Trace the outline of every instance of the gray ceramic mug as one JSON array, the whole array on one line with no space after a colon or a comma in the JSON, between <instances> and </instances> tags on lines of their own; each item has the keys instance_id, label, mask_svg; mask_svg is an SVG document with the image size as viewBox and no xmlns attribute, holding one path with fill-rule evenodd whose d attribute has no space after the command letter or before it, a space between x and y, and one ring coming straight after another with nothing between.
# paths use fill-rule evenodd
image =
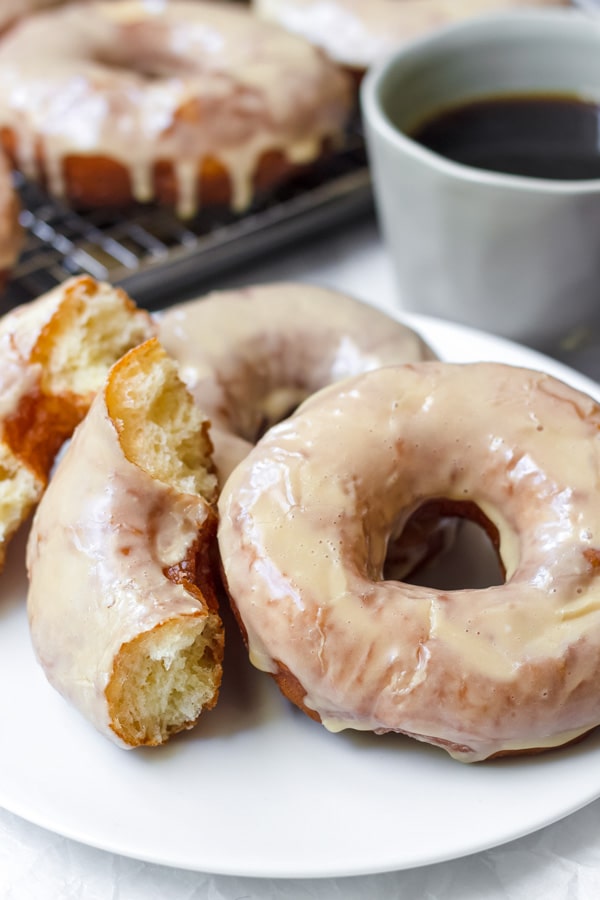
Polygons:
<instances>
[{"instance_id":1,"label":"gray ceramic mug","mask_svg":"<svg viewBox=\"0 0 600 900\"><path fill-rule=\"evenodd\" d=\"M467 101L501 95L555 93L574 95L600 103L600 22L574 10L514 12L475 18L439 31L400 50L368 74L362 86L361 100L378 214L397 277L400 308L445 318L538 346L550 347L572 332L600 321L600 179L565 181L500 174L455 163L421 146L409 136L416 124L446 108Z\"/></svg>"}]
</instances>

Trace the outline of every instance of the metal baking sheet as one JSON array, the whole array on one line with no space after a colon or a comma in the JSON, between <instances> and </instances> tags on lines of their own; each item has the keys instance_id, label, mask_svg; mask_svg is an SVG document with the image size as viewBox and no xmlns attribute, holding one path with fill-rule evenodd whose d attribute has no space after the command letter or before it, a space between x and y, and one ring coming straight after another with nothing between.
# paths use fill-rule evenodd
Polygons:
<instances>
[{"instance_id":1,"label":"metal baking sheet","mask_svg":"<svg viewBox=\"0 0 600 900\"><path fill-rule=\"evenodd\" d=\"M307 174L290 183L269 201L238 217L227 211L200 215L192 221L182 222L168 211L157 207L141 207L123 214L102 210L81 214L65 207L19 176L15 176L23 205L21 220L27 234L26 245L0 303L1 312L41 294L73 275L85 273L124 287L138 303L152 309L167 305L187 289L208 287L221 273L304 237L338 226L372 210L371 182L362 139L354 136L342 150Z\"/></svg>"}]
</instances>

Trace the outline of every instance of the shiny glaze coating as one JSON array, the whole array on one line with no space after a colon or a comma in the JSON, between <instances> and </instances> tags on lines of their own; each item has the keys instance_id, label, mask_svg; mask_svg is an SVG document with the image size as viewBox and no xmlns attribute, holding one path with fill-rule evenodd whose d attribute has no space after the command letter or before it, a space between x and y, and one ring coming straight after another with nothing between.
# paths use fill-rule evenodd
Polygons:
<instances>
[{"instance_id":1,"label":"shiny glaze coating","mask_svg":"<svg viewBox=\"0 0 600 900\"><path fill-rule=\"evenodd\" d=\"M246 208L254 197L255 178L265 157L276 157L271 170L263 173L267 182L277 181L278 169L308 164L321 155L325 143L340 138L350 112L350 87L346 76L309 43L269 23L260 21L236 4L187 0L112 0L108 2L74 3L23 19L0 45L0 125L5 145L27 177L45 181L52 195L69 197L83 205L115 205L130 197L142 203L174 195L174 204L182 217L192 215L203 202L203 187L214 202L229 203L236 211Z\"/></svg>"},{"instance_id":2,"label":"shiny glaze coating","mask_svg":"<svg viewBox=\"0 0 600 900\"><path fill-rule=\"evenodd\" d=\"M211 420L211 435L215 448L215 460L222 482L249 450L260 433L286 415L308 396L324 386L348 376L384 365L434 357L433 353L415 332L374 308L338 292L308 284L277 283L229 291L215 292L207 297L173 307L158 317L161 344L179 363L182 377L198 403Z\"/></svg>"},{"instance_id":3,"label":"shiny glaze coating","mask_svg":"<svg viewBox=\"0 0 600 900\"><path fill-rule=\"evenodd\" d=\"M277 677L288 695L331 730L346 728L401 732L440 746L462 761L479 761L498 754L562 745L600 724L600 546L600 409L595 401L545 374L494 364L424 363L369 372L312 396L290 419L270 430L228 480L220 499L219 545L229 592L245 631L253 664ZM399 534L411 513L426 501L442 498L456 506L474 504L497 534L507 582L484 589L445 591L383 579L389 537Z\"/></svg>"}]
</instances>

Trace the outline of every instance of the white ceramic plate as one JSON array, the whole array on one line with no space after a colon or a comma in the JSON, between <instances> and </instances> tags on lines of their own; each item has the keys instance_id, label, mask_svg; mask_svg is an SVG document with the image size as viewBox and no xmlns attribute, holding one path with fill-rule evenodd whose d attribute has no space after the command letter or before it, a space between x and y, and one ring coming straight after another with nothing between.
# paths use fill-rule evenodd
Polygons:
<instances>
[{"instance_id":1,"label":"white ceramic plate","mask_svg":"<svg viewBox=\"0 0 600 900\"><path fill-rule=\"evenodd\" d=\"M11 550L9 566L0 579L0 703L4 730L0 746L0 805L37 824L90 845L148 861L222 874L269 877L314 877L364 874L407 868L463 856L511 840L560 819L600 796L600 730L578 746L536 757L469 766L454 761L441 751L396 735L330 734L288 705L267 676L251 670L234 628L230 629L226 671L221 702L193 731L158 749L125 752L113 746L84 722L47 684L30 648L24 604L23 536ZM600 389L582 376L523 348L447 323L412 316L410 320L443 356L452 361L498 360L547 370L591 393L600 394Z\"/></svg>"}]
</instances>

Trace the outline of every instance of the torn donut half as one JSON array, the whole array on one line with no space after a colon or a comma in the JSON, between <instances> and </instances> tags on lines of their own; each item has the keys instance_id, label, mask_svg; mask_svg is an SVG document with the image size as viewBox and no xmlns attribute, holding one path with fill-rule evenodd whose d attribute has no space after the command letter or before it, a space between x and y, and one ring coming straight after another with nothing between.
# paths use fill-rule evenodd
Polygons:
<instances>
[{"instance_id":1,"label":"torn donut half","mask_svg":"<svg viewBox=\"0 0 600 900\"><path fill-rule=\"evenodd\" d=\"M0 571L3 566L8 545L15 532L28 517L43 494L55 456L87 411L96 392L105 380L109 368L126 352L155 334L155 326L148 313L138 308L123 290L87 276L71 278L43 295L10 311L0 319Z\"/></svg>"},{"instance_id":2,"label":"torn donut half","mask_svg":"<svg viewBox=\"0 0 600 900\"><path fill-rule=\"evenodd\" d=\"M161 744L174 733L192 727L202 710L215 706L221 680L224 637L213 580L211 558L215 546L217 485L207 421L179 378L176 364L154 338L126 354L113 368L61 460L33 520L26 556L29 578L28 613L34 649L50 683L102 733L124 747Z\"/></svg>"}]
</instances>

